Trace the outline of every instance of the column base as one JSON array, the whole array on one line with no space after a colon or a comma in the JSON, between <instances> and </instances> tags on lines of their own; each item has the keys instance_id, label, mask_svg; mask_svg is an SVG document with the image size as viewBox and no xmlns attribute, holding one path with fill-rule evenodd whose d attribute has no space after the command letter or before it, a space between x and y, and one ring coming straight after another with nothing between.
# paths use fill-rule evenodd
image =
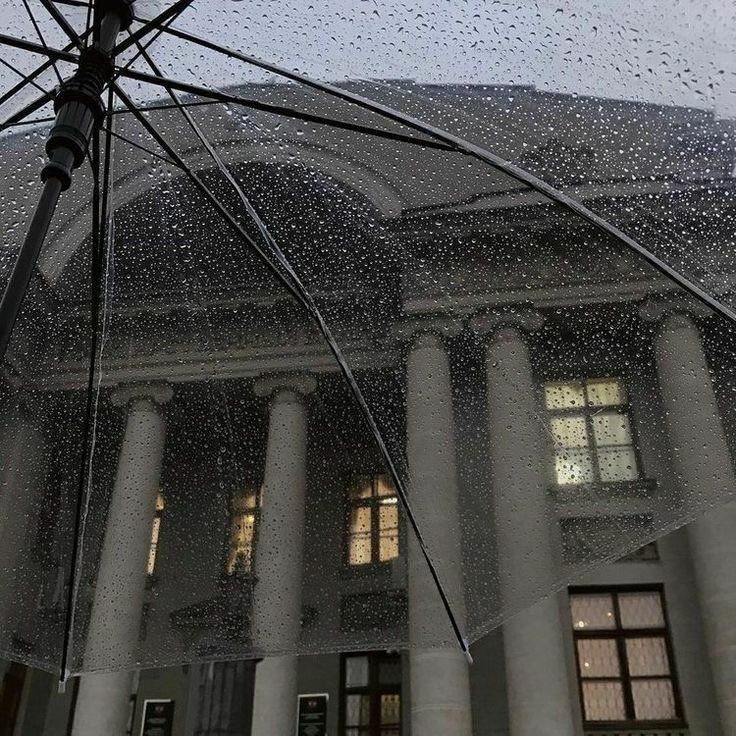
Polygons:
<instances>
[{"instance_id":1,"label":"column base","mask_svg":"<svg viewBox=\"0 0 736 736\"><path fill-rule=\"evenodd\" d=\"M462 651L454 649L424 649L410 650L411 732L422 736L472 736L472 718L468 664Z\"/></svg>"},{"instance_id":2,"label":"column base","mask_svg":"<svg viewBox=\"0 0 736 736\"><path fill-rule=\"evenodd\" d=\"M85 675L80 678L79 688L74 713L72 736L125 736L130 714L130 698L133 673L126 671L121 672L103 673Z\"/></svg>"},{"instance_id":3,"label":"column base","mask_svg":"<svg viewBox=\"0 0 736 736\"><path fill-rule=\"evenodd\" d=\"M256 665L252 736L293 736L296 728L298 686L297 682L298 666L297 656L281 656L266 658Z\"/></svg>"}]
</instances>

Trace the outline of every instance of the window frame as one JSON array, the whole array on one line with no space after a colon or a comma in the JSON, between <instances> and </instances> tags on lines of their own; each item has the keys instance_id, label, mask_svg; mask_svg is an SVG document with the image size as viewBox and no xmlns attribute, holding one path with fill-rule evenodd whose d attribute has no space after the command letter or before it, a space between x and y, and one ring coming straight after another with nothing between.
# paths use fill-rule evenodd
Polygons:
<instances>
[{"instance_id":1,"label":"window frame","mask_svg":"<svg viewBox=\"0 0 736 736\"><path fill-rule=\"evenodd\" d=\"M344 495L343 542L343 567L350 571L385 569L401 557L405 542L403 536L401 519L400 504L398 493L389 474L381 471L370 473L358 473L350 475L345 484L347 491ZM397 552L396 556L386 560L380 560L380 542L381 538L380 515L381 501L385 496L379 496L373 492L378 478L382 476L386 478L394 490L393 496L397 510L397 525L396 529L397 545ZM370 546L371 558L369 562L361 563L352 563L350 559L352 534L351 529L351 516L353 509L364 507L370 508L371 525L370 530ZM368 498L355 499L351 498L351 489L357 485L362 480L370 480L372 492Z\"/></svg>"},{"instance_id":2,"label":"window frame","mask_svg":"<svg viewBox=\"0 0 736 736\"><path fill-rule=\"evenodd\" d=\"M380 695L399 695L400 700L399 721L395 736L403 736L404 703L402 689L402 682L396 685L386 685L382 686L379 680L379 667L382 659L398 659L403 681L403 659L401 653L378 650L369 651L342 653L340 657L340 696L338 726L338 733L342 736L346 736L348 727L358 729L359 736L381 736L381 732L387 729L381 725L380 712ZM346 721L346 703L347 695L368 695L370 699L370 724L366 727L347 726ZM346 688L346 663L349 658L368 657L368 686Z\"/></svg>"},{"instance_id":3,"label":"window frame","mask_svg":"<svg viewBox=\"0 0 736 736\"><path fill-rule=\"evenodd\" d=\"M229 570L230 556L233 536L232 532L235 513L234 503L237 496L243 489L233 491L230 496L228 522L224 548L223 571L224 578L232 578L240 576L250 576L254 574L254 569L257 552L262 504L262 484L255 484L249 488L255 492L255 506L241 513L244 514L253 514L253 535L251 541L250 559L248 568L244 569L237 566L231 571ZM248 489L247 485L243 488Z\"/></svg>"},{"instance_id":4,"label":"window frame","mask_svg":"<svg viewBox=\"0 0 736 736\"><path fill-rule=\"evenodd\" d=\"M554 488L612 487L640 484L646 480L640 449L640 445L628 383L623 376L592 375L572 378L545 378L541 385L541 402L547 417L548 442L552 461L549 471ZM555 466L557 447L553 439L553 433L550 419L558 417L577 416L583 415L588 443L586 448L590 454L594 480L577 483L558 483ZM599 446L596 442L593 415L602 411L626 416L631 437L631 446L636 464L636 477L632 479L616 480L601 480L599 449L629 446L603 445ZM546 408L545 388L552 384L578 384L583 387L584 406L555 409ZM597 381L608 381L620 383L625 393L626 402L618 405L593 406L588 403L587 384Z\"/></svg>"},{"instance_id":5,"label":"window frame","mask_svg":"<svg viewBox=\"0 0 736 736\"><path fill-rule=\"evenodd\" d=\"M572 633L577 685L584 730L599 730L677 728L687 727L674 652L664 587L662 583L648 584L576 586L568 587L568 598L578 595L594 595L607 594L612 597L616 627L609 629L575 629L570 619ZM672 685L675 719L636 720L631 682L638 680L668 680ZM592 721L586 719L583 685L584 681L616 681L622 683L624 707L627 715L626 720ZM669 668L669 675L631 676L625 642L636 638L656 638L664 640ZM578 647L578 640L614 639L620 671L619 677L582 677ZM622 628L619 595L628 593L658 593L664 622L663 627L633 628ZM568 604L569 615L572 610Z\"/></svg>"},{"instance_id":6,"label":"window frame","mask_svg":"<svg viewBox=\"0 0 736 736\"><path fill-rule=\"evenodd\" d=\"M166 510L167 500L162 487L157 494L155 508L151 523L151 530L149 538L148 554L146 560L146 578L148 587L157 580L158 561L161 545L161 535L163 524L164 514Z\"/></svg>"}]
</instances>

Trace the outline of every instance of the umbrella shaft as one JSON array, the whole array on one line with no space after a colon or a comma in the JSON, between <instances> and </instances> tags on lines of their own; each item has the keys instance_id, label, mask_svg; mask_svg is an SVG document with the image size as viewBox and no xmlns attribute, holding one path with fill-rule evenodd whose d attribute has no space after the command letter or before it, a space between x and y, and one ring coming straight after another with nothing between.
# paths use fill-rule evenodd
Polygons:
<instances>
[{"instance_id":1,"label":"umbrella shaft","mask_svg":"<svg viewBox=\"0 0 736 736\"><path fill-rule=\"evenodd\" d=\"M62 180L53 177L46 180L38 205L15 263L0 304L0 362L4 359L12 331L29 284L42 246L49 228L62 188Z\"/></svg>"}]
</instances>

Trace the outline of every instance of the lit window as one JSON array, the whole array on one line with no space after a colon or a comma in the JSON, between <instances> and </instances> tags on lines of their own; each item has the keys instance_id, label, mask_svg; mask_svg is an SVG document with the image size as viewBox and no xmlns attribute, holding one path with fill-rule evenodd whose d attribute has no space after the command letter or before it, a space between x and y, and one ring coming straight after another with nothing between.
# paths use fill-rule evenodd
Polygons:
<instances>
[{"instance_id":1,"label":"lit window","mask_svg":"<svg viewBox=\"0 0 736 736\"><path fill-rule=\"evenodd\" d=\"M381 474L366 478L360 478L349 489L348 523L347 534L347 560L349 565L360 565L390 561L399 556L399 513L396 493L394 487L386 475Z\"/></svg>"},{"instance_id":2,"label":"lit window","mask_svg":"<svg viewBox=\"0 0 736 736\"><path fill-rule=\"evenodd\" d=\"M545 403L549 416L549 427L554 446L554 465L556 482L561 485L638 480L639 474L626 392L622 382L611 377L574 382L556 382L546 384L544 388Z\"/></svg>"},{"instance_id":3,"label":"lit window","mask_svg":"<svg viewBox=\"0 0 736 736\"><path fill-rule=\"evenodd\" d=\"M247 572L251 571L255 533L259 509L259 495L256 490L246 489L234 495L232 502L230 537L226 568L228 574L239 572Z\"/></svg>"},{"instance_id":4,"label":"lit window","mask_svg":"<svg viewBox=\"0 0 736 736\"><path fill-rule=\"evenodd\" d=\"M382 652L375 652L366 654L342 656L342 676L341 733L345 736L401 736L401 660L399 655Z\"/></svg>"},{"instance_id":5,"label":"lit window","mask_svg":"<svg viewBox=\"0 0 736 736\"><path fill-rule=\"evenodd\" d=\"M570 591L570 605L584 718L587 725L604 723L611 725L644 722L682 722L682 713L679 701L661 590L629 590L613 589L604 591Z\"/></svg>"},{"instance_id":6,"label":"lit window","mask_svg":"<svg viewBox=\"0 0 736 736\"><path fill-rule=\"evenodd\" d=\"M156 501L155 513L152 525L147 564L147 575L154 575L156 564L161 524L163 514L165 506L164 496L159 491Z\"/></svg>"}]
</instances>

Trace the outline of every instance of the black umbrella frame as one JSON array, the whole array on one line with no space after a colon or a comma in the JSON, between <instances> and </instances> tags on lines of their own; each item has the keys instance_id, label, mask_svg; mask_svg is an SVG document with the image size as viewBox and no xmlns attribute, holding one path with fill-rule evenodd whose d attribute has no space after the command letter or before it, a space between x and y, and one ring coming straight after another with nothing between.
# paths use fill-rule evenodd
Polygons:
<instances>
[{"instance_id":1,"label":"black umbrella frame","mask_svg":"<svg viewBox=\"0 0 736 736\"><path fill-rule=\"evenodd\" d=\"M648 248L564 192L483 147L346 88L319 81L241 53L171 26L193 0L179 0L153 18L137 17L132 3L121 0L101 0L89 4L68 0L63 3L88 9L88 29L78 35L51 0L42 3L70 40L64 49L52 49L41 39L40 44L0 34L2 44L47 57L46 61L0 99L3 104L60 60L77 65L77 72L54 92L45 92L0 123L0 130L25 124L25 119L53 99L56 116L46 144L49 161L42 170L43 191L0 304L0 358L5 356L15 323L61 193L71 186L72 172L88 159L93 172L92 219L94 301L92 308L95 340L100 331L100 306L104 252L110 227L111 149L113 138L120 138L180 170L236 237L248 244L319 329L329 347L390 473L396 492L451 623L458 644L469 658L468 642L461 618L444 586L412 506L411 495L387 445L367 399L325 317L242 186L192 113L197 106L221 103L420 148L451 152L479 161L541 195L626 248L707 307L733 322L736 314L726 303L667 263ZM235 62L252 65L330 97L362 113L353 120L334 118L167 78L147 50L163 34L225 56ZM234 200L224 201L202 174L194 170L146 114L153 110L176 110L229 186ZM118 83L124 78L166 90L172 104L140 108ZM115 117L123 113L132 116L158 145L161 152L151 151L114 131ZM71 670L75 583L69 586L61 671L64 678ZM80 471L80 506L77 510L72 570L77 569L82 518L81 500L90 470L92 448L87 446L84 466ZM93 402L98 346L93 343L90 362L85 436L90 435L95 407ZM121 67L115 61L128 47L137 49L135 58ZM136 58L144 59L152 70L148 74L130 68ZM247 215L247 225L232 207L232 201ZM205 98L195 102L181 95ZM376 124L364 123L366 113ZM197 613L181 613L182 620ZM116 110L115 99L123 106Z\"/></svg>"}]
</instances>

